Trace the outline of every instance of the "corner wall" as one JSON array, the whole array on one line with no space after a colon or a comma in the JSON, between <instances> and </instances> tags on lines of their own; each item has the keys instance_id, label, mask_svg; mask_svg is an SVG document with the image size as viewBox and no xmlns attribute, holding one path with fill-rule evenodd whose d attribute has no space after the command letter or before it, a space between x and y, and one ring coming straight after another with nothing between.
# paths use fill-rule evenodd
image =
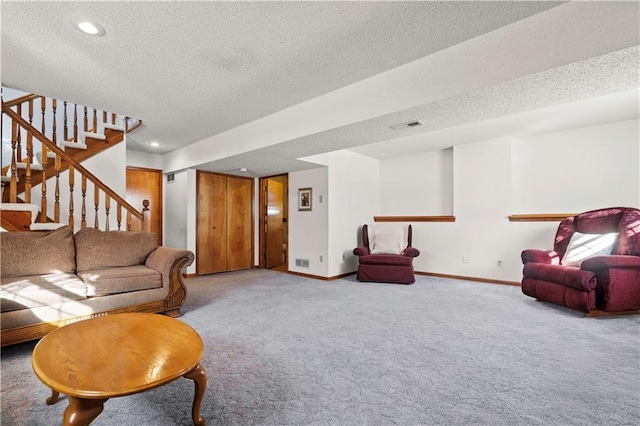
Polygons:
<instances>
[{"instance_id":1,"label":"corner wall","mask_svg":"<svg viewBox=\"0 0 640 426\"><path fill-rule=\"evenodd\" d=\"M414 223L414 245L422 251L413 263L416 271L520 282L522 268L520 253L527 248L551 249L558 222L509 222L507 216L516 213L574 213L610 206L640 207L640 123L638 119L524 138L485 141L455 146L453 150L453 186L441 185L435 180L419 179L429 189L422 192L441 200L452 190L454 223ZM438 212L434 209L438 202L426 203L421 211L409 210L411 202L401 203L416 196L415 190L401 185L389 185L388 176L420 176L424 174L419 161L406 157L402 159L381 160L383 194L380 209L384 214L413 215L449 214L444 207Z\"/></svg>"}]
</instances>

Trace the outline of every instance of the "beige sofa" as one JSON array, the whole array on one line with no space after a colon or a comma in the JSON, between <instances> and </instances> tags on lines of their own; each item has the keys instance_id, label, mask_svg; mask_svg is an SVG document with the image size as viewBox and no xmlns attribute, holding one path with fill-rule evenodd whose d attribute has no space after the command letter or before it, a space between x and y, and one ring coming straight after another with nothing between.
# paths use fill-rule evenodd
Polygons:
<instances>
[{"instance_id":1,"label":"beige sofa","mask_svg":"<svg viewBox=\"0 0 640 426\"><path fill-rule=\"evenodd\" d=\"M132 312L163 312L176 317L186 297L186 289L182 280L182 269L193 262L194 254L187 250L158 246L156 234L147 232L100 231L90 228L81 230L75 234L66 226L51 232L0 232L1 265L0 276L1 315L0 320L2 346L40 338L55 329L69 323L109 313Z\"/></svg>"}]
</instances>

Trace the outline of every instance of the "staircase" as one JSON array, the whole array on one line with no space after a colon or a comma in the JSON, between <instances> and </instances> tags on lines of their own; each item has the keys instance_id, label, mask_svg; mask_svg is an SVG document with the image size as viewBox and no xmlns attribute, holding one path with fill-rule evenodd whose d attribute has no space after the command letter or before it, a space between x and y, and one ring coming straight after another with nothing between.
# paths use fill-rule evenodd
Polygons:
<instances>
[{"instance_id":1,"label":"staircase","mask_svg":"<svg viewBox=\"0 0 640 426\"><path fill-rule=\"evenodd\" d=\"M138 127L141 123L115 114L52 99L30 94L2 103L3 138L10 133L11 143L10 163L2 167L2 201L1 210L2 228L8 231L33 231L54 229L67 224L73 229L89 227L106 230L149 230L148 201L144 200L142 209L134 208L122 197L102 182L81 164L85 160L124 141L126 133ZM34 107L38 107L40 113L34 116ZM95 211L88 215L87 205Z\"/></svg>"}]
</instances>

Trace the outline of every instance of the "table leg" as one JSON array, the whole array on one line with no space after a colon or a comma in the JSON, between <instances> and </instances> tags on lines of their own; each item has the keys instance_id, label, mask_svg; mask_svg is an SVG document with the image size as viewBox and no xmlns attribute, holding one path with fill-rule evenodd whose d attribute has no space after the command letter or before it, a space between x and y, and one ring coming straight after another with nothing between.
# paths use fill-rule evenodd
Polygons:
<instances>
[{"instance_id":1,"label":"table leg","mask_svg":"<svg viewBox=\"0 0 640 426\"><path fill-rule=\"evenodd\" d=\"M59 392L54 390L52 390L52 395L46 399L46 404L48 405L52 405L58 402L59 398Z\"/></svg>"},{"instance_id":2,"label":"table leg","mask_svg":"<svg viewBox=\"0 0 640 426\"><path fill-rule=\"evenodd\" d=\"M206 421L200 415L200 408L207 382L207 377L204 368L199 364L195 367L183 377L193 380L195 384L195 390L194 399L192 407L192 416L194 425L199 426L204 426Z\"/></svg>"},{"instance_id":3,"label":"table leg","mask_svg":"<svg viewBox=\"0 0 640 426\"><path fill-rule=\"evenodd\" d=\"M87 426L102 412L104 407L103 405L108 399L83 399L68 396L69 404L64 413L63 420L63 426Z\"/></svg>"}]
</instances>

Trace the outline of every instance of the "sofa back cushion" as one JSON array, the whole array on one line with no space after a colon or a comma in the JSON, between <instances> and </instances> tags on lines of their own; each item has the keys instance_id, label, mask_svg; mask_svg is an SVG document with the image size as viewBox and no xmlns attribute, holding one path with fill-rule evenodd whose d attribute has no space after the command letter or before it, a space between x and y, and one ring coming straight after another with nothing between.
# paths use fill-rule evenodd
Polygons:
<instances>
[{"instance_id":1,"label":"sofa back cushion","mask_svg":"<svg viewBox=\"0 0 640 426\"><path fill-rule=\"evenodd\" d=\"M103 268L143 265L149 254L157 248L157 237L155 233L149 232L107 231L101 231L91 228L86 228L76 233L75 238L77 271L84 271Z\"/></svg>"},{"instance_id":2,"label":"sofa back cushion","mask_svg":"<svg viewBox=\"0 0 640 426\"><path fill-rule=\"evenodd\" d=\"M2 277L14 277L40 275L58 273L74 273L76 268L74 240L73 233L70 227L64 226L54 231L48 232L0 232L0 245L2 252L0 269Z\"/></svg>"}]
</instances>

